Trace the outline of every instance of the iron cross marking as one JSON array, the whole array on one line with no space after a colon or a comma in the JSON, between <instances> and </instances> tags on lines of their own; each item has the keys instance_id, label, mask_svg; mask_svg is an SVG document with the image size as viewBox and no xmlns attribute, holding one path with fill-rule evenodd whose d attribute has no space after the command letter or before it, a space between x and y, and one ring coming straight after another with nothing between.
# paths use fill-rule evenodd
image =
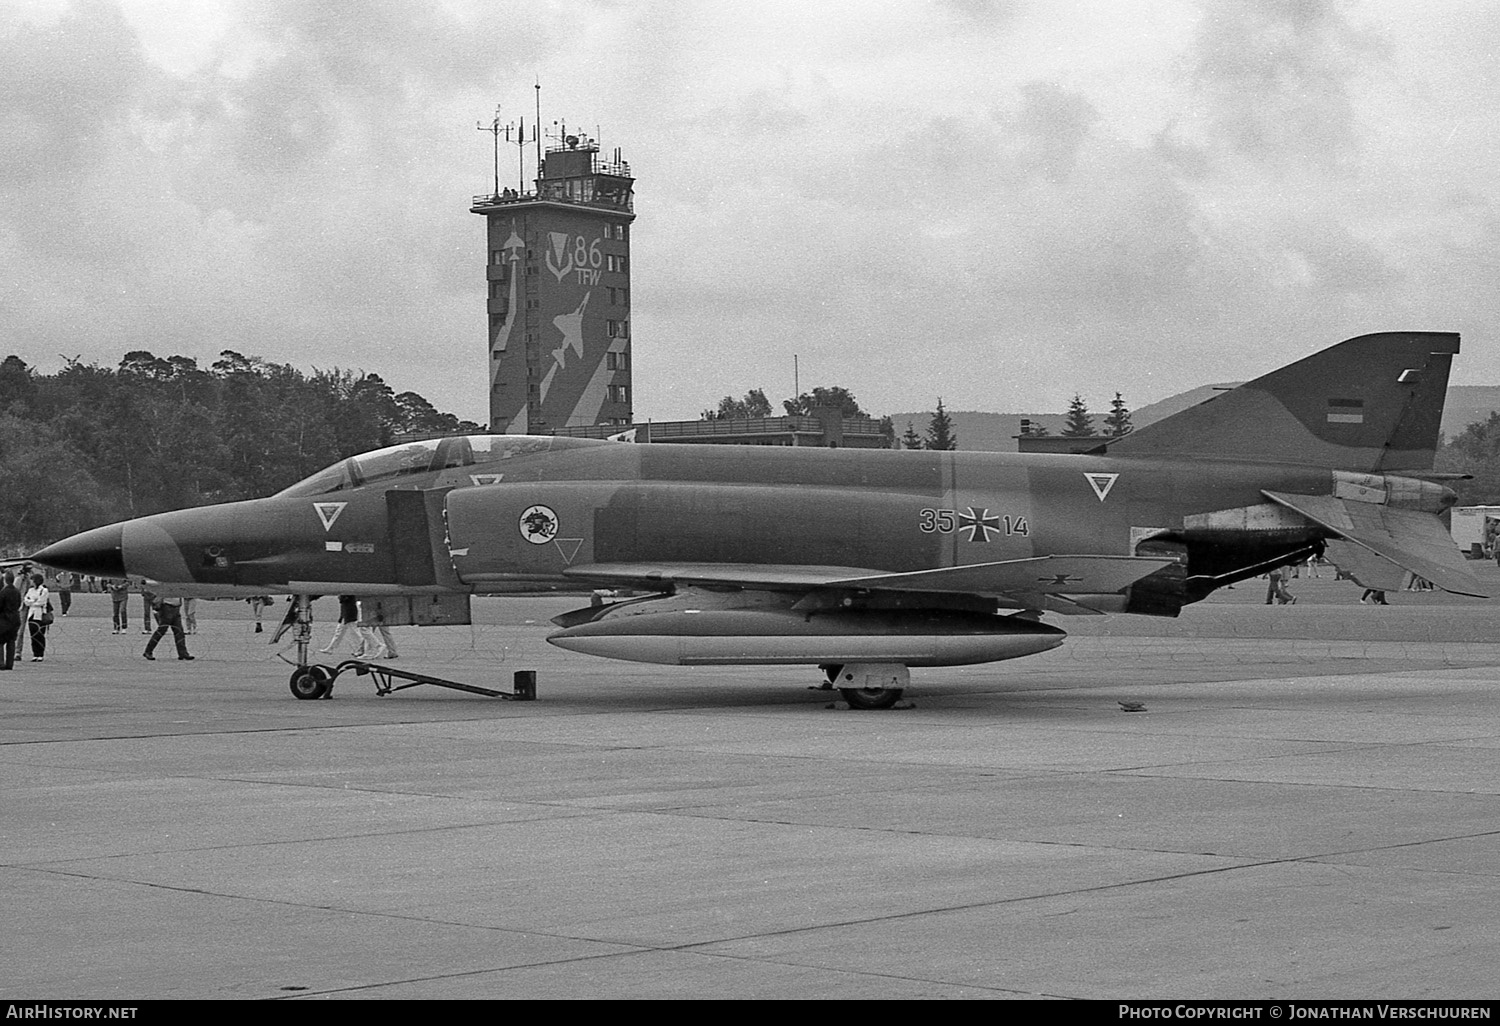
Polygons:
<instances>
[{"instance_id":1,"label":"iron cross marking","mask_svg":"<svg viewBox=\"0 0 1500 1026\"><path fill-rule=\"evenodd\" d=\"M967 514L960 514L960 521L959 530L968 533L968 540L989 543L989 532L993 531L997 533L1001 532L999 515L990 516L987 508L981 508L976 512L975 507L969 506Z\"/></svg>"}]
</instances>

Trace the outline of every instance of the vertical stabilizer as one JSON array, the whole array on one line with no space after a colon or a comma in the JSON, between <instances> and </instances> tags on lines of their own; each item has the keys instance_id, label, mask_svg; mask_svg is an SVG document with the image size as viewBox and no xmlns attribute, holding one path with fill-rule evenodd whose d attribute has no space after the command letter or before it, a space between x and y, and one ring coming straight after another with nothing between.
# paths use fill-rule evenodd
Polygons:
<instances>
[{"instance_id":1,"label":"vertical stabilizer","mask_svg":"<svg viewBox=\"0 0 1500 1026\"><path fill-rule=\"evenodd\" d=\"M1352 338L1109 443L1110 456L1159 456L1280 462L1369 472L1426 471L1433 466L1452 357L1460 350L1457 333L1421 332L1386 332Z\"/></svg>"}]
</instances>

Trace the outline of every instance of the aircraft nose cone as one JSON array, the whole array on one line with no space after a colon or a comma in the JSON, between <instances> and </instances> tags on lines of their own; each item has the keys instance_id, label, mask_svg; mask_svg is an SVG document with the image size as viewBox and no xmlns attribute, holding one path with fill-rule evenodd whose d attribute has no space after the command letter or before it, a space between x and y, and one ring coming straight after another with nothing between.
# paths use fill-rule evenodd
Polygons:
<instances>
[{"instance_id":1,"label":"aircraft nose cone","mask_svg":"<svg viewBox=\"0 0 1500 1026\"><path fill-rule=\"evenodd\" d=\"M122 578L126 576L123 552L123 525L115 524L86 531L61 540L32 555L31 560L55 569L102 577Z\"/></svg>"}]
</instances>

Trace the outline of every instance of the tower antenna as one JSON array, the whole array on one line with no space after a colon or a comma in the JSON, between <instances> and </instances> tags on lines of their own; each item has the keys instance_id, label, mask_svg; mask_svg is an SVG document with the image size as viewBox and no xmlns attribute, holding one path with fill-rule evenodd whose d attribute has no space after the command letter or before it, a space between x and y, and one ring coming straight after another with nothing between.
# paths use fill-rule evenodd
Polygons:
<instances>
[{"instance_id":1,"label":"tower antenna","mask_svg":"<svg viewBox=\"0 0 1500 1026\"><path fill-rule=\"evenodd\" d=\"M536 192L540 197L541 189L540 182L542 170L541 118L540 107L540 85L538 76L535 84L536 106L536 164L537 180Z\"/></svg>"},{"instance_id":2,"label":"tower antenna","mask_svg":"<svg viewBox=\"0 0 1500 1026\"><path fill-rule=\"evenodd\" d=\"M476 130L490 132L494 137L494 188L493 195L497 197L500 195L499 177L499 139L501 131L500 106L497 105L494 117L490 126L486 126L481 122L476 124Z\"/></svg>"},{"instance_id":3,"label":"tower antenna","mask_svg":"<svg viewBox=\"0 0 1500 1026\"><path fill-rule=\"evenodd\" d=\"M518 193L524 193L524 145L525 141L524 116L519 120L519 125L517 142L518 148L517 152L518 158Z\"/></svg>"}]
</instances>

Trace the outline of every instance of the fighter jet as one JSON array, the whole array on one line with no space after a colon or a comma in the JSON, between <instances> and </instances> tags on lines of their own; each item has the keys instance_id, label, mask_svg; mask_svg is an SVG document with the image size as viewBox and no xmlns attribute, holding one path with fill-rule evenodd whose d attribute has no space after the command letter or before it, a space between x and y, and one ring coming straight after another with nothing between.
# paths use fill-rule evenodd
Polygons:
<instances>
[{"instance_id":1,"label":"fighter jet","mask_svg":"<svg viewBox=\"0 0 1500 1026\"><path fill-rule=\"evenodd\" d=\"M560 615L552 645L616 659L691 666L807 664L857 708L889 707L909 685L911 668L981 663L1043 652L1061 645L1066 633L1042 617L1120 613L1171 616L1220 587L1324 554L1368 587L1395 589L1409 572L1455 594L1485 594L1437 516L1456 500L1432 464L1456 333L1394 332L1355 337L1080 455L634 444L562 437L472 435L399 445L346 459L268 498L163 513L95 529L52 544L32 558L51 567L110 577L142 577L187 596L354 594L407 604L412 622L467 622L469 596L533 591L607 589L635 596ZM320 678L292 680L298 697L318 697Z\"/></svg>"}]
</instances>

